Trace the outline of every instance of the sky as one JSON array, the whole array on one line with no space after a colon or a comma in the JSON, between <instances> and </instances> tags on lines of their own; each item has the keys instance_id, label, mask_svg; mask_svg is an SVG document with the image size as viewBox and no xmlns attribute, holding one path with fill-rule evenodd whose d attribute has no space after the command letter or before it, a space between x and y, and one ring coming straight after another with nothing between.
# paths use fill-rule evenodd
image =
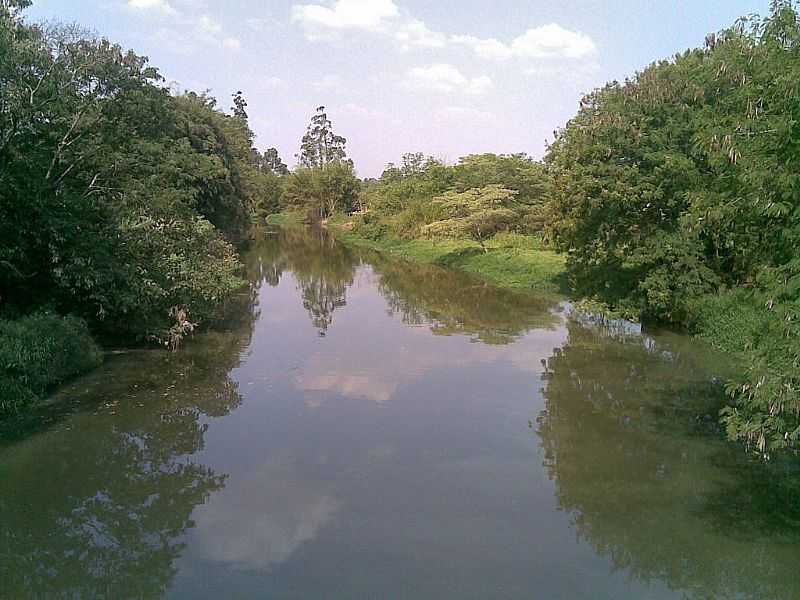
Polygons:
<instances>
[{"instance_id":1,"label":"sky","mask_svg":"<svg viewBox=\"0 0 800 600\"><path fill-rule=\"evenodd\" d=\"M276 146L285 162L292 166L308 121L317 106L324 105L337 133L348 138L347 150L362 177L378 177L388 162L398 162L404 152L422 152L451 163L468 154L524 152L540 159L555 131L575 114L581 95L608 81L625 79L651 62L703 44L705 35L731 25L739 16L767 12L770 0L435 0L35 0L27 20L74 22L148 57L175 90L210 91L227 111L232 93L241 90L247 100L251 126L260 149Z\"/></svg>"}]
</instances>

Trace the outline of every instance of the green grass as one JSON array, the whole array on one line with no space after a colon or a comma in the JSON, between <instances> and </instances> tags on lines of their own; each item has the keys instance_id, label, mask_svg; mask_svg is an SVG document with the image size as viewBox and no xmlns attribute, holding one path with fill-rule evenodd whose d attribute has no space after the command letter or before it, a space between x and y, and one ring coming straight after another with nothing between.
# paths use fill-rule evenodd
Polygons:
<instances>
[{"instance_id":1,"label":"green grass","mask_svg":"<svg viewBox=\"0 0 800 600\"><path fill-rule=\"evenodd\" d=\"M695 336L705 340L717 348L729 354L739 354L751 349L751 345L769 330L769 320L775 318L773 313L766 311L749 290L725 290L717 294L710 294L694 300L691 306L692 317L688 328Z\"/></svg>"},{"instance_id":2,"label":"green grass","mask_svg":"<svg viewBox=\"0 0 800 600\"><path fill-rule=\"evenodd\" d=\"M468 272L501 287L520 290L530 290L551 293L566 293L564 258L555 252L543 249L539 238L515 234L499 234L485 244L489 252L484 252L477 243L470 240L446 240L436 241L419 239L405 240L387 238L369 239L349 230L345 220L338 218L327 223L339 240L348 245L368 248L400 259L429 264L435 264Z\"/></svg>"},{"instance_id":3,"label":"green grass","mask_svg":"<svg viewBox=\"0 0 800 600\"><path fill-rule=\"evenodd\" d=\"M18 412L36 401L58 384L98 366L102 361L102 352L92 338L84 321L77 318L42 313L11 320L0 320L0 418Z\"/></svg>"},{"instance_id":4,"label":"green grass","mask_svg":"<svg viewBox=\"0 0 800 600\"><path fill-rule=\"evenodd\" d=\"M271 214L266 217L266 223L272 225L283 226L298 225L303 224L305 217L305 213L302 211L286 211L284 212Z\"/></svg>"}]
</instances>

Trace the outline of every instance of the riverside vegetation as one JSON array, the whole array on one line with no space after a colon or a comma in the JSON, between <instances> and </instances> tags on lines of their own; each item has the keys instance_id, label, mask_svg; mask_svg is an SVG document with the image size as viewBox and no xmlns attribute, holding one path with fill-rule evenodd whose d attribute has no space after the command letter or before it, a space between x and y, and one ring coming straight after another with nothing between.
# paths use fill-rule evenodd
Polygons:
<instances>
[{"instance_id":1,"label":"riverside vegetation","mask_svg":"<svg viewBox=\"0 0 800 600\"><path fill-rule=\"evenodd\" d=\"M636 319L679 326L725 350L742 365L741 374L726 384L730 402L720 416L729 436L766 457L777 450L796 449L800 438L800 240L800 113L798 107L800 72L800 27L796 5L788 0L774 0L768 17L743 17L730 28L708 36L703 46L655 63L623 82L613 82L584 96L577 115L558 131L541 163L519 154L468 156L451 166L420 154L405 154L400 165L389 165L379 180L364 181L357 202L345 195L321 208L319 193L283 204L290 209L315 207L320 217L329 217L344 241L375 247L406 258L461 267L502 285L557 290L562 269L552 250L564 256L569 293L602 310ZM355 210L360 214L346 220L333 214Z\"/></svg>"},{"instance_id":2,"label":"riverside vegetation","mask_svg":"<svg viewBox=\"0 0 800 600\"><path fill-rule=\"evenodd\" d=\"M679 326L729 352L743 368L727 385L729 404L720 414L729 436L765 456L779 450L796 450L800 435L800 255L799 103L800 27L796 6L789 0L774 0L768 17L747 17L705 40L704 45L651 65L623 82L613 82L584 96L576 116L558 131L542 162L521 154L466 156L452 166L420 153L405 154L398 165L390 164L379 179L359 180L346 152L346 139L336 133L324 107L318 107L302 140L297 167L290 173L274 149L262 154L253 148L244 98L236 93L232 115L223 114L207 95L170 95L145 59L70 29L26 25L18 15L26 0L3 3L0 33L0 229L0 289L5 326L0 335L23 337L27 319L80 319L97 339L178 340L198 322L211 322L221 303L241 288L236 244L252 217L268 215L273 223L324 221L347 243L366 245L403 258L461 268L500 285L548 293L565 292L603 310L645 321ZM4 361L4 387L11 378L36 391L48 384L28 385L25 348Z\"/></svg>"},{"instance_id":3,"label":"riverside vegetation","mask_svg":"<svg viewBox=\"0 0 800 600\"><path fill-rule=\"evenodd\" d=\"M0 360L0 415L16 412L61 381L96 365L102 357L96 342L120 344L152 340L173 346L198 323L212 322L221 304L244 286L236 249L253 214L275 212L282 163L273 149L263 154L254 149L243 96L234 94L232 115L221 112L211 96L192 93L172 95L147 59L72 26L27 24L21 15L29 0L0 1Z\"/></svg>"}]
</instances>

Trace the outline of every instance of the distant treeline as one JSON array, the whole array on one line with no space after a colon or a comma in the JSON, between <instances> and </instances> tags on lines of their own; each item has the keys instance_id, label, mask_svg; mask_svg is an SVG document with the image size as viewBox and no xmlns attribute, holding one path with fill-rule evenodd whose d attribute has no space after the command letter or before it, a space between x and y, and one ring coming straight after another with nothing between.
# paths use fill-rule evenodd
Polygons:
<instances>
[{"instance_id":1,"label":"distant treeline","mask_svg":"<svg viewBox=\"0 0 800 600\"><path fill-rule=\"evenodd\" d=\"M0 412L11 411L37 393L87 366L85 356L98 356L85 324L95 337L120 343L149 339L174 344L197 323L211 320L221 303L243 285L235 246L255 212L277 209L276 181L283 165L274 150L261 154L254 149L243 97L235 93L231 116L218 110L214 98L193 93L172 95L147 59L72 26L26 24L21 15L29 0L0 1L0 338ZM85 340L85 352L71 348L72 362L52 360L71 345L61 334Z\"/></svg>"}]
</instances>

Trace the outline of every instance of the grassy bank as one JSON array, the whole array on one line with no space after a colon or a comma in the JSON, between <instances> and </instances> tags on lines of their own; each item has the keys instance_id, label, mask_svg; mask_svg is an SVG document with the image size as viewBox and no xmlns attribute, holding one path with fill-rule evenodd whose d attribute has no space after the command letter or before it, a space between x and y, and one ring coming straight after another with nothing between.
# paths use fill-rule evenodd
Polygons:
<instances>
[{"instance_id":1,"label":"grassy bank","mask_svg":"<svg viewBox=\"0 0 800 600\"><path fill-rule=\"evenodd\" d=\"M371 239L351 230L350 220L340 217L328 221L328 228L345 244L372 249L385 254L406 260L428 264L434 264L467 272L498 286L506 288L560 294L566 293L564 258L552 251L541 248L541 242L536 237L514 234L498 234L486 243L487 253L476 242L460 239L455 240L395 239L387 238Z\"/></svg>"},{"instance_id":2,"label":"grassy bank","mask_svg":"<svg viewBox=\"0 0 800 600\"><path fill-rule=\"evenodd\" d=\"M286 211L284 212L271 214L266 217L266 223L270 225L282 226L299 225L303 224L305 217L305 213L301 211Z\"/></svg>"},{"instance_id":3,"label":"grassy bank","mask_svg":"<svg viewBox=\"0 0 800 600\"><path fill-rule=\"evenodd\" d=\"M52 314L37 314L13 320L0 320L0 418L14 414L37 401L59 384L97 367L102 361L102 352L91 336L85 322L75 317L63 317Z\"/></svg>"}]
</instances>

